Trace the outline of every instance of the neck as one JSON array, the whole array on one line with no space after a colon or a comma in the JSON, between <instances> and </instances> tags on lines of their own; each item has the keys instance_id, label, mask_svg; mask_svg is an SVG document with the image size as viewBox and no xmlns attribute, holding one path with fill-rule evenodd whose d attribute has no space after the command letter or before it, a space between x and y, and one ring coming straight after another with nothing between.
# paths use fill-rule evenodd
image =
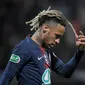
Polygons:
<instances>
[{"instance_id":1,"label":"neck","mask_svg":"<svg viewBox=\"0 0 85 85\"><path fill-rule=\"evenodd\" d=\"M40 37L40 33L39 32L35 32L31 38L34 42L41 46L42 46L42 38Z\"/></svg>"},{"instance_id":2,"label":"neck","mask_svg":"<svg viewBox=\"0 0 85 85\"><path fill-rule=\"evenodd\" d=\"M31 39L41 47L45 49L47 49L47 47L43 41L42 35L38 29L33 35L31 38Z\"/></svg>"},{"instance_id":3,"label":"neck","mask_svg":"<svg viewBox=\"0 0 85 85\"><path fill-rule=\"evenodd\" d=\"M42 43L42 39L41 36L36 36L36 34L34 34L31 38L34 42L38 44L39 46L45 50L47 49L47 48L43 42Z\"/></svg>"}]
</instances>

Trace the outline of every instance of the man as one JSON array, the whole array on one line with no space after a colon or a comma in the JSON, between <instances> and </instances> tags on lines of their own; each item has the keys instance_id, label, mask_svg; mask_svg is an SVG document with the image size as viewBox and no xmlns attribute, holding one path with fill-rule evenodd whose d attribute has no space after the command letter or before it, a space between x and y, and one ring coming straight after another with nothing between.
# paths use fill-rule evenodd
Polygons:
<instances>
[{"instance_id":1,"label":"man","mask_svg":"<svg viewBox=\"0 0 85 85\"><path fill-rule=\"evenodd\" d=\"M76 37L77 39L76 43L77 45L77 49L74 55L70 61L66 64L63 63L54 53L49 51L48 48L54 46L60 42L60 37L63 36L63 35L65 31L65 27L68 22L68 21L61 12L60 12L56 10L52 10L48 9L49 10L44 10L38 14L35 18L28 22L26 23L32 23L29 25L33 27L32 28L31 30L34 30L35 28L36 32L30 37L28 36L17 45L15 47L12 51L12 54L9 60L5 70L4 71L0 80L0 85L9 85L13 78L16 76L18 81L18 85L51 85L51 79L50 74L51 76L50 70L52 70L59 74L60 75L67 78L71 77L71 76L73 72L76 68L80 60L83 55L85 48L85 37L81 32L80 35Z\"/></svg>"}]
</instances>

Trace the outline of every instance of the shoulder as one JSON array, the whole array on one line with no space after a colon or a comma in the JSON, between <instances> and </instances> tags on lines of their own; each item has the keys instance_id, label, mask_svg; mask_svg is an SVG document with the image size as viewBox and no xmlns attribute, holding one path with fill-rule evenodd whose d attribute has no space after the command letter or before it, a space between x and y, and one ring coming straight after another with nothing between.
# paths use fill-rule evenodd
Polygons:
<instances>
[{"instance_id":1,"label":"shoulder","mask_svg":"<svg viewBox=\"0 0 85 85\"><path fill-rule=\"evenodd\" d=\"M26 37L26 38L22 40L17 44L15 46L12 51L13 52L28 53L29 52L31 47L30 48L31 44L29 41L29 38Z\"/></svg>"}]
</instances>

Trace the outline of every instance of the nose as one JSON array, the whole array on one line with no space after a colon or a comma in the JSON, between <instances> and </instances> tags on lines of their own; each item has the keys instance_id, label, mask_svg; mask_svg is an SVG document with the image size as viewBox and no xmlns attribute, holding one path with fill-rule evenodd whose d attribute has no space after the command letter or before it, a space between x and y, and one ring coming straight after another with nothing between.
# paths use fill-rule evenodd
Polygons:
<instances>
[{"instance_id":1,"label":"nose","mask_svg":"<svg viewBox=\"0 0 85 85\"><path fill-rule=\"evenodd\" d=\"M55 41L58 45L60 43L60 39L56 39Z\"/></svg>"}]
</instances>

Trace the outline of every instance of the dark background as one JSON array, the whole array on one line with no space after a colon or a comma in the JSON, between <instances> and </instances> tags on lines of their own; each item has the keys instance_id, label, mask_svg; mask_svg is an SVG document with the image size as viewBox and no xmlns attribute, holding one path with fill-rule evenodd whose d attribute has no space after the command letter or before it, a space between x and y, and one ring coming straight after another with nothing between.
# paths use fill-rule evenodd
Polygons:
<instances>
[{"instance_id":1,"label":"dark background","mask_svg":"<svg viewBox=\"0 0 85 85\"><path fill-rule=\"evenodd\" d=\"M29 33L33 33L31 32L30 31L30 26L25 24L26 21L28 21L33 18L41 11L44 9L47 9L50 5L51 7L51 9L56 9L62 11L63 13L73 25L74 26L77 33L79 34L79 30L81 30L85 35L85 0L0 0L0 73L1 75L6 66L11 54L11 51L15 44L16 44L21 40L25 38ZM61 59L66 63L73 55L76 49L75 43L75 39L74 34L71 28L68 26L64 35L61 39L61 41L59 45L52 49L60 59ZM73 75L70 79L66 79L59 76L53 72L52 73L52 85L85 85L85 55L84 55L81 60L77 68L73 74ZM16 85L16 80L15 77L11 83L11 85Z\"/></svg>"}]
</instances>

